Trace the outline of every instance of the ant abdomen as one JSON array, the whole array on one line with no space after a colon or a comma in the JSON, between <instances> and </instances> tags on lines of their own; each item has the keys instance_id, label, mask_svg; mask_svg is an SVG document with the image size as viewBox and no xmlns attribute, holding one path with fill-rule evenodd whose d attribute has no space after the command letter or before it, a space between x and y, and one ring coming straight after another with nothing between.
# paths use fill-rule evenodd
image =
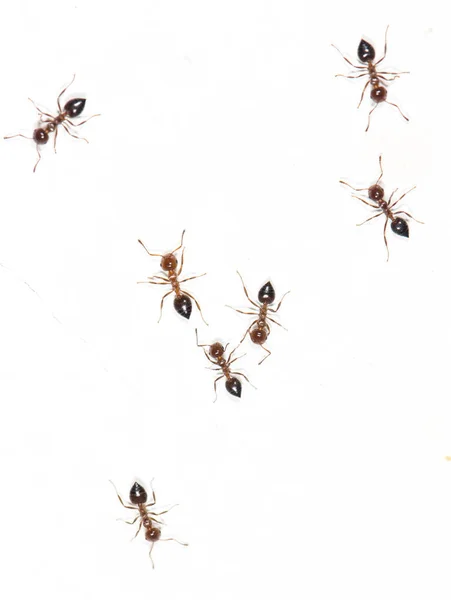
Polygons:
<instances>
[{"instance_id":1,"label":"ant abdomen","mask_svg":"<svg viewBox=\"0 0 451 600\"><path fill-rule=\"evenodd\" d=\"M359 60L363 63L373 62L375 57L375 50L373 46L368 42L363 39L362 38L359 44L357 53Z\"/></svg>"},{"instance_id":2,"label":"ant abdomen","mask_svg":"<svg viewBox=\"0 0 451 600\"><path fill-rule=\"evenodd\" d=\"M186 295L183 294L175 297L173 303L175 309L178 314L187 319L189 319L191 315L192 311L192 303L190 298Z\"/></svg>"},{"instance_id":3,"label":"ant abdomen","mask_svg":"<svg viewBox=\"0 0 451 600\"><path fill-rule=\"evenodd\" d=\"M68 101L64 106L64 111L71 117L76 117L80 115L83 111L86 103L86 99L76 98Z\"/></svg>"},{"instance_id":4,"label":"ant abdomen","mask_svg":"<svg viewBox=\"0 0 451 600\"><path fill-rule=\"evenodd\" d=\"M226 380L225 386L227 391L232 395L239 398L241 397L242 385L240 381L235 377L231 377Z\"/></svg>"},{"instance_id":5,"label":"ant abdomen","mask_svg":"<svg viewBox=\"0 0 451 600\"><path fill-rule=\"evenodd\" d=\"M409 238L409 229L407 221L401 218L397 217L391 223L391 228L393 232L401 236Z\"/></svg>"},{"instance_id":6,"label":"ant abdomen","mask_svg":"<svg viewBox=\"0 0 451 600\"><path fill-rule=\"evenodd\" d=\"M146 490L136 481L130 489L129 497L132 504L145 504L148 498Z\"/></svg>"},{"instance_id":7,"label":"ant abdomen","mask_svg":"<svg viewBox=\"0 0 451 600\"><path fill-rule=\"evenodd\" d=\"M37 144L45 144L49 141L49 137L48 133L45 129L41 128L39 128L33 131L33 139L36 143Z\"/></svg>"},{"instance_id":8,"label":"ant abdomen","mask_svg":"<svg viewBox=\"0 0 451 600\"><path fill-rule=\"evenodd\" d=\"M275 291L270 281L262 286L258 293L258 300L263 304L272 304L275 299Z\"/></svg>"}]
</instances>

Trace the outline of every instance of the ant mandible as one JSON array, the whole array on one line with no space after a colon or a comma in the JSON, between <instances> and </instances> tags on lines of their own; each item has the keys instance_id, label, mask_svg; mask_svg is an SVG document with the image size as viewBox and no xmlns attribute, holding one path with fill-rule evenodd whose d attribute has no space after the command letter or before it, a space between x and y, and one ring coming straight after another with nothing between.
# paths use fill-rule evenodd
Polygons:
<instances>
[{"instance_id":1,"label":"ant mandible","mask_svg":"<svg viewBox=\"0 0 451 600\"><path fill-rule=\"evenodd\" d=\"M208 360L216 366L213 370L223 371L221 375L214 380L215 400L217 399L217 391L216 387L219 380L224 377L226 379L225 386L227 391L232 395L239 398L241 397L242 387L240 380L233 375L239 375L245 378L248 383L250 383L249 379L243 373L231 372L230 365L241 357L237 357L232 360L232 356L240 344L235 349L231 351L227 359L224 357L228 344L224 347L220 342L215 342L212 344L199 344L198 337L198 333L196 328L196 340L197 346L203 348L204 353ZM208 353L204 348L209 348Z\"/></svg>"},{"instance_id":2,"label":"ant mandible","mask_svg":"<svg viewBox=\"0 0 451 600\"><path fill-rule=\"evenodd\" d=\"M56 143L58 131L58 126L62 125L66 132L74 138L83 140L89 143L87 139L78 136L70 131L69 126L78 127L84 124L91 119L101 115L97 114L92 116L80 123L75 123L70 120L81 115L84 109L87 100L83 98L76 98L69 100L65 104L63 109L60 102L61 97L72 84L75 79L75 74L72 80L62 91L57 98L57 104L59 112L57 116L44 112L37 106L33 100L29 99L40 114L40 123L44 123L43 127L39 127L35 129L31 138L22 134L17 134L10 136L5 136L4 139L10 139L16 137L22 137L26 139L31 139L35 141L38 155L38 159L33 169L34 173L41 159L41 155L38 146L46 144L49 140L51 133L54 133L54 149L56 154Z\"/></svg>"},{"instance_id":3,"label":"ant mandible","mask_svg":"<svg viewBox=\"0 0 451 600\"><path fill-rule=\"evenodd\" d=\"M172 290L165 294L161 301L159 322L162 316L163 304L166 297L173 293L175 294L173 305L177 313L186 319L190 318L192 310L192 304L191 299L194 301L204 322L208 325L205 320L202 313L201 308L194 296L180 288L180 284L190 280L204 276L207 273L190 277L180 281L178 279L182 271L184 258L184 248L182 252L180 267L177 272L178 261L175 254L183 245L185 230L182 233L180 245L170 253L166 254L154 254L149 251L141 240L138 241L150 256L154 256L161 257L160 267L168 274L165 278L157 275L148 278L148 281L141 281L137 283L146 283L158 285L172 285Z\"/></svg>"},{"instance_id":4,"label":"ant mandible","mask_svg":"<svg viewBox=\"0 0 451 600\"><path fill-rule=\"evenodd\" d=\"M414 186L402 195L394 202L392 202L393 197L397 190L396 188L392 193L388 201L384 200L385 193L383 188L380 184L383 175L382 160L382 156L379 156L380 175L376 183L367 188L355 188L345 181L340 180L341 183L349 187L355 191L367 191L369 199L373 201L373 204L355 194L351 196L358 199L367 205L378 210L379 212L356 226L360 226L369 221L382 215L386 215L386 219L383 232L385 244L387 249L387 262L389 259L389 251L386 233L387 225L389 220L391 221L390 226L394 233L403 237L409 237L409 230L408 221L396 215L403 214L421 224L425 224L416 219L409 213L403 210L393 212L393 208L409 193L417 187Z\"/></svg>"},{"instance_id":5,"label":"ant mandible","mask_svg":"<svg viewBox=\"0 0 451 600\"><path fill-rule=\"evenodd\" d=\"M332 45L341 55L347 63L363 73L347 75L339 74L335 76L356 79L368 75L369 79L365 85L357 108L359 108L363 100L364 94L369 84L372 87L370 95L371 99L375 102L375 106L369 112L366 132L369 130L371 115L381 102L385 102L397 108L404 119L409 122L408 117L404 115L398 105L387 101L387 88L381 83L381 79L387 82L392 81L398 78L403 74L408 74L408 72L395 72L377 71L376 67L385 59L387 50L387 40L388 26L386 28L384 54L376 63L373 62L375 57L375 49L370 43L363 39L360 41L357 52L358 58L365 66L356 65L343 55L339 49L333 44ZM392 79L385 77L387 75L393 75Z\"/></svg>"},{"instance_id":6,"label":"ant mandible","mask_svg":"<svg viewBox=\"0 0 451 600\"><path fill-rule=\"evenodd\" d=\"M143 486L136 482L132 485L129 494L129 498L130 502L133 506L126 505L119 494L113 482L111 482L116 492L118 499L124 508L130 509L138 511L138 513L133 521L124 521L128 524L134 525L138 519L140 520L139 527L133 539L137 537L142 527L145 529L145 539L151 543L151 547L149 553L153 569L154 563L151 555L155 542L160 541L175 541L181 545L187 546L189 545L174 538L161 539L161 529L154 524L164 525L156 517L167 513L172 507L166 510L159 512L148 511L148 507L153 507L156 503L156 498L154 490L152 488L152 501L147 504L148 495Z\"/></svg>"},{"instance_id":7,"label":"ant mandible","mask_svg":"<svg viewBox=\"0 0 451 600\"><path fill-rule=\"evenodd\" d=\"M275 302L275 291L270 281L264 284L258 292L258 298L259 304L253 301L250 297L241 274L237 272L241 280L246 297L257 310L248 311L244 311L228 306L240 314L254 315L258 318L253 321L245 333L240 343L241 345L248 333L252 342L262 347L267 353L264 357L258 364L260 365L271 353L268 349L263 346L267 339L270 333L270 328L269 321L285 329L284 327L273 318L268 316L268 312L272 314L277 313L285 296L290 292L285 292L275 310L269 306Z\"/></svg>"}]
</instances>

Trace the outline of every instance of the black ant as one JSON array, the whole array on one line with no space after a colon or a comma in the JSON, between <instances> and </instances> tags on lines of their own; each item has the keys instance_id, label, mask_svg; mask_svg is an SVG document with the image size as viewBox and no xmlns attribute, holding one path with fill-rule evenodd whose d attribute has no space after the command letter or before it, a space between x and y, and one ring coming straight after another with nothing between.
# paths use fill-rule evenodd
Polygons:
<instances>
[{"instance_id":1,"label":"black ant","mask_svg":"<svg viewBox=\"0 0 451 600\"><path fill-rule=\"evenodd\" d=\"M259 366L271 353L268 349L263 346L267 339L270 333L270 328L269 321L285 329L284 327L273 318L268 316L268 312L272 314L278 312L284 298L290 292L286 292L275 309L269 307L275 302L275 291L270 281L264 284L258 292L259 305L250 298L241 274L237 272L241 280L246 297L257 310L252 310L252 312L232 309L242 314L254 315L258 318L252 322L250 326L246 331L240 343L241 344L244 340L247 334L249 334L251 341L256 344L261 346L268 354L259 362Z\"/></svg>"},{"instance_id":2,"label":"black ant","mask_svg":"<svg viewBox=\"0 0 451 600\"><path fill-rule=\"evenodd\" d=\"M198 337L198 333L196 328L196 342L198 347L202 347L208 360L216 366L213 370L223 371L221 375L214 380L215 402L217 398L217 391L216 389L217 383L221 378L225 377L226 380L225 385L227 391L232 395L239 398L241 397L242 385L240 381L235 375L239 375L245 378L248 383L250 383L249 379L242 373L230 371L230 365L241 357L237 357L232 360L232 356L240 344L235 349L231 351L227 359L224 357L228 344L224 347L220 342L215 342L212 344L199 344ZM209 348L208 353L205 349L205 347Z\"/></svg>"},{"instance_id":3,"label":"black ant","mask_svg":"<svg viewBox=\"0 0 451 600\"><path fill-rule=\"evenodd\" d=\"M166 297L172 293L175 294L173 305L177 313L186 319L190 318L192 310L192 304L191 299L193 299L199 311L204 322L208 325L203 316L200 305L194 297L188 292L181 290L180 284L193 279L207 275L205 274L190 277L180 281L178 279L182 271L184 258L184 248L182 252L180 267L177 272L178 261L175 254L183 245L185 230L182 233L180 245L170 253L166 254L154 254L149 251L141 240L138 241L150 256L156 256L161 257L160 267L168 274L164 277L156 275L148 278L148 281L141 281L137 283L146 283L158 285L172 285L172 290L165 294L161 301L159 322L161 319L164 301Z\"/></svg>"},{"instance_id":4,"label":"black ant","mask_svg":"<svg viewBox=\"0 0 451 600\"><path fill-rule=\"evenodd\" d=\"M381 79L387 82L392 81L398 78L403 74L408 74L408 72L395 72L377 71L376 67L385 59L387 50L387 40L388 26L386 28L384 54L376 63L373 62L375 58L375 49L370 43L363 39L360 41L357 52L358 58L365 66L356 65L346 58L336 46L332 44L337 50L348 64L362 72L358 74L345 75L339 74L338 76L355 79L368 75L369 79L365 85L358 105L358 109L361 104L368 85L372 86L370 97L376 104L370 111L368 118L368 124L365 131L368 131L370 124L370 119L373 112L381 102L385 102L397 108L404 119L409 122L408 117L404 115L398 105L392 103L387 101L387 88L381 83ZM393 75L393 78L388 78L384 75Z\"/></svg>"},{"instance_id":5,"label":"black ant","mask_svg":"<svg viewBox=\"0 0 451 600\"><path fill-rule=\"evenodd\" d=\"M62 91L57 98L57 104L59 112L57 116L44 112L29 98L32 103L40 114L40 121L45 126L35 129L31 138L22 134L16 134L12 136L5 136L4 139L10 139L16 137L22 137L26 139L31 139L35 141L38 155L38 159L34 167L33 172L35 172L38 164L42 158L38 146L46 144L49 140L51 133L54 133L54 149L56 154L56 143L58 131L58 126L62 125L66 132L74 138L83 140L89 143L87 139L79 137L70 131L69 126L76 127L80 126L95 117L100 115L96 114L79 123L73 123L70 119L80 116L84 109L87 100L83 98L75 98L70 100L65 103L64 108L61 107L60 100L61 97L74 81L75 75L72 80ZM48 118L43 119L43 116Z\"/></svg>"},{"instance_id":6,"label":"black ant","mask_svg":"<svg viewBox=\"0 0 451 600\"><path fill-rule=\"evenodd\" d=\"M133 521L124 521L128 524L134 525L138 519L140 520L139 527L133 539L137 537L142 527L145 529L145 539L151 543L151 547L149 553L153 569L154 563L151 555L155 542L160 541L175 541L184 546L189 545L174 538L161 539L161 529L154 524L164 525L156 517L167 513L172 507L166 510L159 512L148 511L148 507L154 506L156 502L156 498L154 490L152 488L152 501L147 503L148 497L147 493L143 486L136 482L132 485L129 494L129 500L133 506L126 505L117 491L112 481L111 482L116 492L118 498L123 507L128 509L137 510L138 513Z\"/></svg>"},{"instance_id":7,"label":"black ant","mask_svg":"<svg viewBox=\"0 0 451 600\"><path fill-rule=\"evenodd\" d=\"M367 191L369 199L375 203L371 203L364 199L356 195L351 196L358 199L367 205L378 210L378 213L358 224L360 226L369 221L382 215L386 216L383 234L387 251L387 262L389 259L389 252L386 234L387 225L389 220L391 221L390 227L394 233L403 237L409 237L409 230L408 221L396 215L403 214L421 224L425 224L416 219L410 214L402 210L393 212L393 208L409 193L416 188L416 185L399 197L394 203L392 199L397 190L393 191L388 201L384 200L384 190L380 183L383 175L382 160L382 155L379 157L380 175L376 183L368 188L355 188L348 183L342 180L339 182L345 185L356 191Z\"/></svg>"}]
</instances>

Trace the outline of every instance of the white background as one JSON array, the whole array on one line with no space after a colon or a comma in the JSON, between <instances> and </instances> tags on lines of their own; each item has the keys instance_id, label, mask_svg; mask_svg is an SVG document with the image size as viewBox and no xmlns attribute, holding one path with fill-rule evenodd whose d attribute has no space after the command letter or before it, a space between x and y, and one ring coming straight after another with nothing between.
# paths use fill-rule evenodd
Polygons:
<instances>
[{"instance_id":1,"label":"white background","mask_svg":"<svg viewBox=\"0 0 451 600\"><path fill-rule=\"evenodd\" d=\"M376 600L450 599L451 517L451 455L450 318L449 75L449 22L431 1L414 10L410 2L309 3L279 0L79 2L4 2L1 11L2 100L0 134L32 133L37 117L28 97L54 112L57 94L76 72L77 78L65 97L87 96L85 115L103 114L81 128L90 146L60 133L56 157L49 142L35 175L35 145L20 138L0 143L1 185L0 254L1 531L1 596L10 599L178 598L202 600L265 598ZM244 384L241 401L236 401L221 387L215 404L212 374L193 334L197 325L203 341L237 342L251 321L224 306L247 307L236 269L240 270L254 299L261 285L271 278L278 296L290 289L279 316L288 331L275 327L267 343L273 354L260 368L261 349L246 342L240 364L258 390ZM333 78L349 69L330 43L354 59L361 35L373 42L380 57L387 23L390 27L386 67L412 72L390 86L389 97L412 119L408 125L390 105L377 108L368 135L364 131L371 100L356 108L364 80ZM189 322L177 316L169 299L160 324L156 324L163 287L136 285L136 281L159 272L159 260L148 257L136 241L139 236L155 252L174 249L186 228L185 275L209 274L186 285L201 303L209 328L203 325L195 308ZM383 153L386 191L417 186L403 206L426 225L411 222L409 241L388 233L392 259L387 263L380 219L356 229L372 212L337 183L341 178L363 187L378 179L378 154ZM153 571L143 535L130 545L134 529L115 520L126 516L108 480L113 480L125 498L136 477L147 486L153 477L159 506L180 505L167 515L164 533L190 543L187 549L170 542L155 546Z\"/></svg>"}]
</instances>

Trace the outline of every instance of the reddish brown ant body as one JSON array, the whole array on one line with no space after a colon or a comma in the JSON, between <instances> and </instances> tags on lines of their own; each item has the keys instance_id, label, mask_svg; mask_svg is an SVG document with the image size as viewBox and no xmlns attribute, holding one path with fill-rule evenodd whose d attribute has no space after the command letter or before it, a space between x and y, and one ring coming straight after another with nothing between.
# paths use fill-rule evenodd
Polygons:
<instances>
[{"instance_id":1,"label":"reddish brown ant body","mask_svg":"<svg viewBox=\"0 0 451 600\"><path fill-rule=\"evenodd\" d=\"M369 84L371 88L370 98L375 102L375 106L369 112L367 127L365 131L369 130L371 115L381 102L385 102L397 108L404 119L409 122L408 117L404 115L398 105L387 101L388 90L381 82L381 80L388 82L393 81L398 78L403 74L407 74L409 72L396 72L378 71L377 66L385 59L387 50L387 40L388 26L386 28L384 54L381 59L374 63L375 55L375 49L370 43L363 39L360 41L357 52L359 61L366 66L357 65L353 64L348 58L346 58L336 46L331 44L339 52L346 62L359 71L358 75L354 73L347 75L339 74L335 77L341 76L347 78L356 79L361 77L368 76L369 78L363 89L358 108L359 108L363 100L364 94ZM387 78L386 75L393 75L393 78Z\"/></svg>"},{"instance_id":2,"label":"reddish brown ant body","mask_svg":"<svg viewBox=\"0 0 451 600\"><path fill-rule=\"evenodd\" d=\"M214 380L215 402L217 397L217 382L222 378L226 378L225 386L227 391L232 395L239 398L241 397L242 385L239 379L234 375L239 375L245 378L248 383L250 383L248 378L242 373L236 372L232 372L230 368L231 364L242 357L237 357L232 360L232 356L240 344L235 349L231 351L227 359L225 358L225 354L228 344L224 347L220 342L215 342L212 344L199 344L198 337L198 333L196 328L196 342L198 347L202 347L205 355L209 361L216 366L213 370L222 371L222 374ZM208 347L208 352L204 349Z\"/></svg>"},{"instance_id":3,"label":"reddish brown ant body","mask_svg":"<svg viewBox=\"0 0 451 600\"><path fill-rule=\"evenodd\" d=\"M175 294L173 305L177 313L186 319L190 318L192 310L192 304L191 299L194 300L204 322L207 324L203 316L200 305L194 297L188 292L181 290L180 285L185 282L206 275L206 273L186 278L180 281L178 279L183 269L184 255L184 248L182 252L180 267L177 271L178 261L175 254L183 245L185 230L182 233L180 245L170 253L166 254L154 254L149 251L141 240L137 240L151 257L161 257L160 267L167 275L164 277L156 275L148 278L148 281L141 281L137 283L147 283L157 285L171 285L172 289L164 295L161 301L159 322L161 319L164 299L172 293Z\"/></svg>"},{"instance_id":4,"label":"reddish brown ant body","mask_svg":"<svg viewBox=\"0 0 451 600\"><path fill-rule=\"evenodd\" d=\"M153 569L154 563L151 555L155 542L160 541L175 541L184 546L189 545L174 538L161 538L161 528L156 526L156 524L163 525L163 523L156 518L168 512L172 507L166 510L158 512L149 511L147 507L153 507L156 503L156 498L154 490L152 488L152 501L147 503L148 497L147 493L143 486L136 482L132 486L129 493L129 499L132 506L126 505L115 488L118 499L124 508L130 509L138 511L138 513L133 521L124 521L128 524L134 525L139 518L139 527L133 539L137 537L142 527L145 529L145 539L151 543L151 547L149 553Z\"/></svg>"},{"instance_id":5,"label":"reddish brown ant body","mask_svg":"<svg viewBox=\"0 0 451 600\"><path fill-rule=\"evenodd\" d=\"M245 311L232 309L242 314L253 315L257 316L246 331L240 343L241 345L248 333L252 342L262 347L267 353L259 363L259 366L271 353L268 349L263 346L267 339L270 333L270 328L269 321L283 328L283 326L267 314L269 313L274 314L278 312L284 298L290 292L286 292L282 297L276 309L269 307L275 302L275 291L270 281L264 284L258 292L258 298L259 304L253 301L250 297L241 274L237 272L241 280L246 297L257 310Z\"/></svg>"},{"instance_id":6,"label":"reddish brown ant body","mask_svg":"<svg viewBox=\"0 0 451 600\"><path fill-rule=\"evenodd\" d=\"M81 126L92 118L101 115L94 115L85 120L80 123L75 123L70 119L80 116L84 109L87 100L83 98L75 98L70 100L65 103L64 108L61 107L60 99L73 82L75 78L75 74L72 80L62 91L57 98L57 104L59 112L56 116L44 112L29 98L37 110L40 114L40 122L44 125L35 129L31 138L22 134L18 134L11 136L5 136L4 140L16 137L23 137L26 139L31 139L35 141L38 155L38 159L34 167L33 172L35 172L38 164L42 158L38 147L47 143L50 138L50 134L54 133L54 149L56 154L56 143L59 124L63 127L68 134L75 138L88 142L87 138L82 138L71 132L69 126L76 127Z\"/></svg>"},{"instance_id":7,"label":"reddish brown ant body","mask_svg":"<svg viewBox=\"0 0 451 600\"><path fill-rule=\"evenodd\" d=\"M419 223L424 224L416 219L409 213L403 210L393 211L393 209L407 194L414 190L416 185L402 195L394 203L392 199L397 190L395 188L387 202L384 198L385 193L383 188L380 184L383 175L382 160L382 155L379 158L380 171L380 175L376 183L367 188L355 188L345 181L340 180L341 183L349 187L355 191L367 191L369 199L373 202L369 202L365 199L353 194L352 197L358 199L368 206L378 210L377 213L356 226L360 226L369 221L382 215L385 215L386 219L383 232L387 253L387 262L389 259L389 251L386 233L387 226L389 219L391 228L394 233L403 237L409 237L409 229L408 222L397 215L403 214Z\"/></svg>"}]
</instances>

